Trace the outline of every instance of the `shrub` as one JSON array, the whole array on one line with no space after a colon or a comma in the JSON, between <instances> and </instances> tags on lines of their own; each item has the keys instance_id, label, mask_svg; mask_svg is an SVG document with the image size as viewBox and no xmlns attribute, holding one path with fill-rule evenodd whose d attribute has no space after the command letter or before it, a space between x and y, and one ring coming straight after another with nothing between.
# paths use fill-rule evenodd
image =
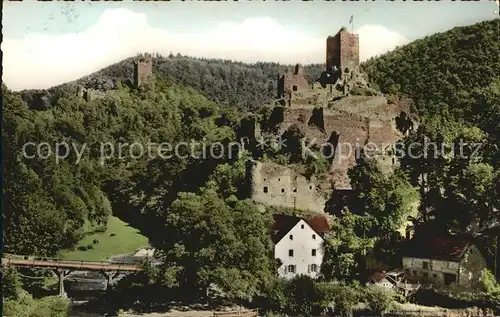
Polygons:
<instances>
[{"instance_id":1,"label":"shrub","mask_svg":"<svg viewBox=\"0 0 500 317\"><path fill-rule=\"evenodd\" d=\"M54 296L46 297L40 300L34 300L30 294L23 290L22 289L17 300L6 299L4 303L3 310L3 316L28 317L68 317L69 301Z\"/></svg>"},{"instance_id":2,"label":"shrub","mask_svg":"<svg viewBox=\"0 0 500 317\"><path fill-rule=\"evenodd\" d=\"M375 313L381 314L390 310L394 302L394 293L390 290L381 287L375 286L369 286L366 291L366 299L368 307Z\"/></svg>"},{"instance_id":3,"label":"shrub","mask_svg":"<svg viewBox=\"0 0 500 317\"><path fill-rule=\"evenodd\" d=\"M369 96L373 96L377 95L377 93L371 89L367 88L359 87L354 87L348 92L352 95Z\"/></svg>"},{"instance_id":4,"label":"shrub","mask_svg":"<svg viewBox=\"0 0 500 317\"><path fill-rule=\"evenodd\" d=\"M19 292L21 291L22 287L22 283L19 274L15 268L10 267L6 267L2 269L2 287L3 297L7 299L17 300L19 296Z\"/></svg>"},{"instance_id":5,"label":"shrub","mask_svg":"<svg viewBox=\"0 0 500 317\"><path fill-rule=\"evenodd\" d=\"M483 286L487 293L492 294L500 294L500 286L495 277L491 271L487 269L483 269L481 273L481 282Z\"/></svg>"}]
</instances>

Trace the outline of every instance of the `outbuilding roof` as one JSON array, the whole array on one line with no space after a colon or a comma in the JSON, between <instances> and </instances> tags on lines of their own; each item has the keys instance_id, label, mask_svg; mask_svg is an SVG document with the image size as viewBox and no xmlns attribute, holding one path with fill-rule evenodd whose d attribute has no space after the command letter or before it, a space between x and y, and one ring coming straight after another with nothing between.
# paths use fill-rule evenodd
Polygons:
<instances>
[{"instance_id":1,"label":"outbuilding roof","mask_svg":"<svg viewBox=\"0 0 500 317\"><path fill-rule=\"evenodd\" d=\"M471 240L463 237L449 237L445 238L435 237L428 237L424 238L421 238L408 241L408 242L402 251L402 255L406 257L410 257L441 260L458 262L461 260L465 253L472 244Z\"/></svg>"}]
</instances>

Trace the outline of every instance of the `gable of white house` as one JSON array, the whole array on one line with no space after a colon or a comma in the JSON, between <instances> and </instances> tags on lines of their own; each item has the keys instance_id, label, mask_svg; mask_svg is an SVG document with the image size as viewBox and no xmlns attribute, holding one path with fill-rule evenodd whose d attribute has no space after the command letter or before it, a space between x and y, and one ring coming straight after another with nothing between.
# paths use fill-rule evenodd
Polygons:
<instances>
[{"instance_id":1,"label":"gable of white house","mask_svg":"<svg viewBox=\"0 0 500 317\"><path fill-rule=\"evenodd\" d=\"M302 218L282 239L275 244L274 249L274 255L276 259L280 259L282 263L278 270L278 274L285 278L292 278L297 275L303 274L314 278L318 276L323 258L323 252L322 248L323 238L305 221Z\"/></svg>"}]
</instances>

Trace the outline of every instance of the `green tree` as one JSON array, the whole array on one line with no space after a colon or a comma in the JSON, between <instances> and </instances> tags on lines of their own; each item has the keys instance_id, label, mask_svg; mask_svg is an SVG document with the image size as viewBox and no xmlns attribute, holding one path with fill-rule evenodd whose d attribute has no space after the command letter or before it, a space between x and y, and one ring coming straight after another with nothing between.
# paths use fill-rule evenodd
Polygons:
<instances>
[{"instance_id":1,"label":"green tree","mask_svg":"<svg viewBox=\"0 0 500 317\"><path fill-rule=\"evenodd\" d=\"M417 189L411 185L405 173L401 170L397 169L395 172L388 175L382 171L376 161L365 159L348 171L352 187L356 194L356 201L355 212L358 214L371 216L376 222L376 226L371 228L372 235L387 236L402 228L409 216L415 216L416 207L418 203L419 198Z\"/></svg>"},{"instance_id":2,"label":"green tree","mask_svg":"<svg viewBox=\"0 0 500 317\"><path fill-rule=\"evenodd\" d=\"M359 278L362 269L359 265L367 251L374 247L374 238L364 238L364 231L368 222L360 216L354 214L347 211L339 218L333 219L330 233L326 238L323 245L324 253L324 258L321 267L321 275L328 280L334 280L350 282Z\"/></svg>"},{"instance_id":3,"label":"green tree","mask_svg":"<svg viewBox=\"0 0 500 317\"><path fill-rule=\"evenodd\" d=\"M190 289L196 293L200 290L205 290L210 284L215 284L223 290L228 298L237 299L247 299L257 294L262 282L271 274L271 260L268 239L268 230L270 223L270 218L259 213L254 204L248 201L238 201L230 205L211 189L206 187L199 195L192 193L181 193L166 215L165 226L164 244L161 248L163 252L164 269L171 267L179 267L176 276L182 288Z\"/></svg>"}]
</instances>

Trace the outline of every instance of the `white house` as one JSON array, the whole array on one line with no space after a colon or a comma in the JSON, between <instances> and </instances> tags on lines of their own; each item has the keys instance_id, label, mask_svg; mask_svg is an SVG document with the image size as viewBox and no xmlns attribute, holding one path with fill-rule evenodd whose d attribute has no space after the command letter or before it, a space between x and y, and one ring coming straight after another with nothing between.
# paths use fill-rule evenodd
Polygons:
<instances>
[{"instance_id":1,"label":"white house","mask_svg":"<svg viewBox=\"0 0 500 317\"><path fill-rule=\"evenodd\" d=\"M482 270L487 267L486 261L478 248L472 242L470 238L451 237L443 238L431 237L433 238L420 238L409 241L402 253L402 264L408 279L422 283L431 284L439 286L459 285L465 287L475 287L479 285L480 278Z\"/></svg>"},{"instance_id":2,"label":"white house","mask_svg":"<svg viewBox=\"0 0 500 317\"><path fill-rule=\"evenodd\" d=\"M330 229L327 219L323 216L317 216L310 218L302 218L294 216L284 215L274 215L274 222L271 239L273 243L275 259L279 259L281 265L278 270L278 274L282 277L287 278L292 278L297 275L307 275L315 279L319 273L323 258L322 244L324 240L324 236Z\"/></svg>"}]
</instances>

